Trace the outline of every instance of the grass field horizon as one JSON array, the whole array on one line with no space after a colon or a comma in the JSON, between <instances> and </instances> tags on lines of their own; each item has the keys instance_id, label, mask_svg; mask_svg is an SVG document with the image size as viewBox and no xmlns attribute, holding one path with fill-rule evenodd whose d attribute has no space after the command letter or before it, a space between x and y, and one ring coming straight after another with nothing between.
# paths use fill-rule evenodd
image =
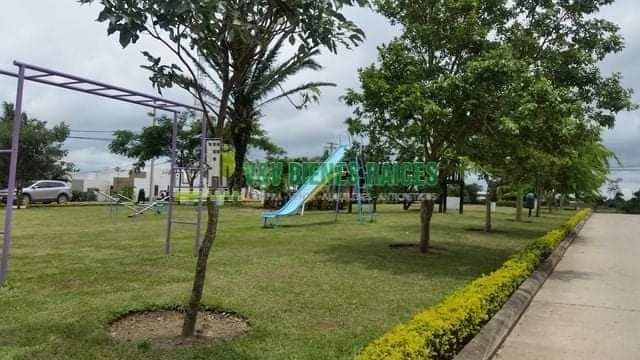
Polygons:
<instances>
[{"instance_id":1,"label":"grass field horizon","mask_svg":"<svg viewBox=\"0 0 640 360\"><path fill-rule=\"evenodd\" d=\"M335 224L333 212L306 212L304 217L287 218L275 229L261 228L261 209L228 207L222 209L219 235L212 252L203 302L209 306L236 312L248 319L251 327L247 335L231 342L191 348L173 349L155 349L140 343L123 344L114 342L108 334L108 323L117 315L129 310L184 303L189 293L195 264L192 226L177 226L172 257L163 255L165 217L152 214L129 220L126 210L110 217L108 207L43 207L17 211L14 226L9 285L0 290L0 359L326 359L351 358L370 341L479 276L497 268L511 255L532 240L559 225L573 212L563 211L515 222L512 208L499 208L495 218L496 232L488 234L481 232L485 212L482 207L467 207L464 216L456 213L433 215L432 245L439 250L434 254L422 255L412 249L389 247L394 243L418 242L419 234L419 211L403 211L401 205L381 205L374 224L358 224L355 215L341 215ZM192 209L182 207L179 211L184 218L195 216Z\"/></svg>"}]
</instances>

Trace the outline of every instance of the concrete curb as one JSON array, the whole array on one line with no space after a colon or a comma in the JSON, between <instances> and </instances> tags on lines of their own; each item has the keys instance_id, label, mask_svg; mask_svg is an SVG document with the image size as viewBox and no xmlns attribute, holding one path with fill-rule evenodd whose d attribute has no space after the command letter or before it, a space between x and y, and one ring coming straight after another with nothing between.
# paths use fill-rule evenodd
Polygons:
<instances>
[{"instance_id":1,"label":"concrete curb","mask_svg":"<svg viewBox=\"0 0 640 360\"><path fill-rule=\"evenodd\" d=\"M488 360L492 358L516 325L522 315L546 280L550 276L554 269L591 215L590 214L563 240L549 257L541 263L528 279L524 281L503 306L470 342L455 356L453 360Z\"/></svg>"}]
</instances>

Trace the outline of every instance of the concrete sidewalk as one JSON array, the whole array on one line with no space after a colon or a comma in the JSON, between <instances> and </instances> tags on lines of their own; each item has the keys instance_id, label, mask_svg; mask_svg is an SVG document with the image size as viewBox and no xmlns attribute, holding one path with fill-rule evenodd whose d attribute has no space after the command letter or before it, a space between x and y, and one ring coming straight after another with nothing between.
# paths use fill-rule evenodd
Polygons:
<instances>
[{"instance_id":1,"label":"concrete sidewalk","mask_svg":"<svg viewBox=\"0 0 640 360\"><path fill-rule=\"evenodd\" d=\"M584 227L552 274L547 280L494 358L499 360L558 359L567 360L640 359L640 216L609 214L594 214Z\"/></svg>"}]
</instances>

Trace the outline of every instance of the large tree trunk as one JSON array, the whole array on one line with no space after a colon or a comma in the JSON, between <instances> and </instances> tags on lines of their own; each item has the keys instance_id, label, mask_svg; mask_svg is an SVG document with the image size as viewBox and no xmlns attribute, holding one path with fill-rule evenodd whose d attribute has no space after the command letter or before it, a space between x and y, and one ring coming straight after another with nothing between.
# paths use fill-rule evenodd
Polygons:
<instances>
[{"instance_id":1,"label":"large tree trunk","mask_svg":"<svg viewBox=\"0 0 640 360\"><path fill-rule=\"evenodd\" d=\"M485 232L489 232L493 231L492 220L491 205L494 198L496 194L496 186L491 180L487 180L488 186L487 196L486 201L485 207L486 212L485 217L485 224L484 228Z\"/></svg>"},{"instance_id":2,"label":"large tree trunk","mask_svg":"<svg viewBox=\"0 0 640 360\"><path fill-rule=\"evenodd\" d=\"M240 190L245 185L244 164L248 147L248 143L252 130L250 126L245 125L238 128L234 126L232 135L233 145L235 152L235 169L231 179L231 188L235 190Z\"/></svg>"},{"instance_id":3,"label":"large tree trunk","mask_svg":"<svg viewBox=\"0 0 640 360\"><path fill-rule=\"evenodd\" d=\"M536 199L536 209L535 215L536 217L540 217L541 215L541 204L543 196L543 192L542 188L539 187L537 190Z\"/></svg>"},{"instance_id":4,"label":"large tree trunk","mask_svg":"<svg viewBox=\"0 0 640 360\"><path fill-rule=\"evenodd\" d=\"M207 199L208 218L207 227L205 234L204 240L198 252L198 256L192 290L191 296L185 312L183 327L182 332L182 336L189 337L194 335L198 313L201 306L201 302L205 281L209 254L216 237L219 214L219 207L215 200Z\"/></svg>"},{"instance_id":5,"label":"large tree trunk","mask_svg":"<svg viewBox=\"0 0 640 360\"><path fill-rule=\"evenodd\" d=\"M439 182L440 194L440 198L438 204L438 213L445 213L446 211L445 207L446 203L446 181L443 185L443 181L441 178Z\"/></svg>"},{"instance_id":6,"label":"large tree trunk","mask_svg":"<svg viewBox=\"0 0 640 360\"><path fill-rule=\"evenodd\" d=\"M434 207L434 201L430 199L428 200L422 200L421 205L420 220L421 218L420 245L420 251L425 254L428 251L430 243L430 228Z\"/></svg>"},{"instance_id":7,"label":"large tree trunk","mask_svg":"<svg viewBox=\"0 0 640 360\"><path fill-rule=\"evenodd\" d=\"M353 203L353 186L350 186L349 189L349 194L348 209L348 213L350 214L352 213Z\"/></svg>"},{"instance_id":8,"label":"large tree trunk","mask_svg":"<svg viewBox=\"0 0 640 360\"><path fill-rule=\"evenodd\" d=\"M523 193L522 191L519 187L516 192L516 221L522 221L523 213Z\"/></svg>"},{"instance_id":9,"label":"large tree trunk","mask_svg":"<svg viewBox=\"0 0 640 360\"><path fill-rule=\"evenodd\" d=\"M459 194L460 198L459 205L459 214L463 214L464 212L464 190L465 186L464 181L464 175L460 183L460 190Z\"/></svg>"},{"instance_id":10,"label":"large tree trunk","mask_svg":"<svg viewBox=\"0 0 640 360\"><path fill-rule=\"evenodd\" d=\"M487 197L485 204L486 208L485 209L485 224L484 228L485 232L491 232L492 230L492 223L491 206L491 202L490 198Z\"/></svg>"}]
</instances>

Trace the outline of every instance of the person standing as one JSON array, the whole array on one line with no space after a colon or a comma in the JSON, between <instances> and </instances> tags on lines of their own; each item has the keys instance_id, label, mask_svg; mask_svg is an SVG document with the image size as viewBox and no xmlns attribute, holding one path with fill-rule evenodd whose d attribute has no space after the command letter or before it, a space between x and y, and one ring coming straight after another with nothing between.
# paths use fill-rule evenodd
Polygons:
<instances>
[{"instance_id":1,"label":"person standing","mask_svg":"<svg viewBox=\"0 0 640 360\"><path fill-rule=\"evenodd\" d=\"M530 192L525 195L525 200L524 198L525 203L525 207L529 209L528 216L529 217L533 216L532 215L532 210L535 208L536 196L533 192Z\"/></svg>"},{"instance_id":2,"label":"person standing","mask_svg":"<svg viewBox=\"0 0 640 360\"><path fill-rule=\"evenodd\" d=\"M137 202L138 204L146 202L146 196L144 188L140 188L138 193Z\"/></svg>"}]
</instances>

